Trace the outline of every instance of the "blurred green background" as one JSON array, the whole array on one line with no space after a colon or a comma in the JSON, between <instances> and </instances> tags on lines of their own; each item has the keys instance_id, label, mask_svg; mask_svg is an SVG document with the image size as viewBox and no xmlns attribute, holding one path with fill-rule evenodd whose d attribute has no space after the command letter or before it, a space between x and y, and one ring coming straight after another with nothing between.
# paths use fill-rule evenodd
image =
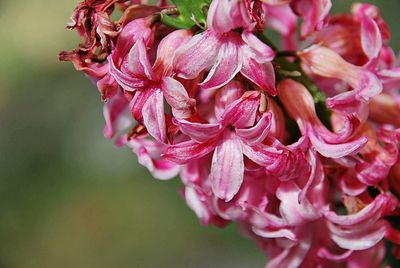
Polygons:
<instances>
[{"instance_id":1,"label":"blurred green background","mask_svg":"<svg viewBox=\"0 0 400 268\"><path fill-rule=\"evenodd\" d=\"M0 223L0 268L19 268L108 267L133 268L173 267L177 268L196 267L263 267L266 259L251 241L241 238L233 225L222 231L214 227L203 227L178 194L180 183L178 179L166 182L155 181L145 169L137 165L135 155L127 149L117 149L103 137L102 105L97 90L81 73L75 72L71 64L57 62L58 51L72 49L78 41L75 33L66 31L64 27L77 1L57 1L34 0L22 1L0 0L0 52ZM393 31L393 47L399 49L400 0L381 0L372 2L380 6ZM344 0L334 1L335 11L345 10L352 1Z\"/></svg>"}]
</instances>

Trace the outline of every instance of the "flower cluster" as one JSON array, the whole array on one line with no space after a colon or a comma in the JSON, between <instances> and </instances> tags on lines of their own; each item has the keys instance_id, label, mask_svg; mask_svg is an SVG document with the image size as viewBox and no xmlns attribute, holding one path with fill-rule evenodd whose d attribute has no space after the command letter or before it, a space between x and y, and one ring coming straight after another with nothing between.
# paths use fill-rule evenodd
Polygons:
<instances>
[{"instance_id":1,"label":"flower cluster","mask_svg":"<svg viewBox=\"0 0 400 268\"><path fill-rule=\"evenodd\" d=\"M245 235L253 238L270 257L267 267L381 267L387 254L400 258L399 200L400 194L400 72L399 63L388 44L390 32L377 7L369 4L354 4L350 14L330 15L331 0L215 0L173 1L174 5L164 1L151 5L138 1L114 0L86 0L78 4L68 28L76 29L83 41L76 50L60 53L60 59L73 62L76 69L84 72L96 85L104 102L105 136L116 141L117 145L130 147L144 166L158 179L165 180L179 175L183 183L182 196L203 224L213 224L222 227L231 222L236 222ZM268 37L271 30L280 35L280 46L275 46ZM115 9L123 10L122 15L116 22L110 18Z\"/></svg>"}]
</instances>

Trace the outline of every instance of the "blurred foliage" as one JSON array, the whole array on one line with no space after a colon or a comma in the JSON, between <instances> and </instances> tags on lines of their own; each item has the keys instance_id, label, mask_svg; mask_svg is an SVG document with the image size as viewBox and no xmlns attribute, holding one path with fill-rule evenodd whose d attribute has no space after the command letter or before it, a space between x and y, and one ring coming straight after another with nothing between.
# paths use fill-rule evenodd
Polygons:
<instances>
[{"instance_id":1,"label":"blurred foliage","mask_svg":"<svg viewBox=\"0 0 400 268\"><path fill-rule=\"evenodd\" d=\"M58 62L57 53L61 50L72 49L78 41L75 34L63 29L77 1L51 1L39 0L21 1L1 0L0 5L0 29L2 58L0 62L0 217L0 268L135 267L263 267L265 258L251 241L241 238L233 225L222 231L212 227L202 228L196 217L182 201L178 193L181 184L178 179L167 182L160 182L150 177L147 171L136 164L135 156L128 150L117 149L102 136L102 108L97 90L83 75L74 71L71 64ZM393 46L399 48L398 15L400 4L398 0L372 1L379 5L393 32ZM348 7L351 1L336 0L336 12Z\"/></svg>"}]
</instances>

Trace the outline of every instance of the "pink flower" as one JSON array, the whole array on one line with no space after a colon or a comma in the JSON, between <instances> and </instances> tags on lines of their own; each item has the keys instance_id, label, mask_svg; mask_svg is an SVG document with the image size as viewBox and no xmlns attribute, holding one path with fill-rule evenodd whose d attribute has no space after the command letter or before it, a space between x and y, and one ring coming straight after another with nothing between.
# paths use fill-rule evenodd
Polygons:
<instances>
[{"instance_id":1,"label":"pink flower","mask_svg":"<svg viewBox=\"0 0 400 268\"><path fill-rule=\"evenodd\" d=\"M190 38L190 32L183 30L173 32L163 39L159 45L157 55L156 61L152 67L149 60L146 46L150 46L153 41L153 33L147 21L138 19L133 21L125 27L118 40L116 48L109 58L111 65L110 72L122 88L129 92L133 92L133 97L129 105L134 118L143 124L154 138L161 142L166 143L167 139L164 109L164 97L172 108L173 115L179 118L189 117L193 110L194 100L190 99L185 89L181 83L172 78L173 71L172 63L173 57L167 59L166 55L171 55L176 49Z\"/></svg>"},{"instance_id":2,"label":"pink flower","mask_svg":"<svg viewBox=\"0 0 400 268\"><path fill-rule=\"evenodd\" d=\"M227 201L231 200L239 190L243 181L244 167L243 153L252 158L254 147L251 149L247 149L262 141L268 133L270 125L271 114L265 112L255 124L257 110L258 110L260 94L254 91L245 93L240 98L228 104L216 123L209 123L207 124L192 122L182 119L176 119L175 122L181 132L190 137L190 140L173 145L169 147L164 155L165 158L180 164L185 164L194 159L198 159L214 151L212 160L211 171L211 177L213 189L216 196ZM273 156L279 155L279 152L272 151L270 152L265 152L266 161L273 163L274 161Z\"/></svg>"},{"instance_id":3,"label":"pink flower","mask_svg":"<svg viewBox=\"0 0 400 268\"><path fill-rule=\"evenodd\" d=\"M207 30L200 34L196 35L185 45L178 50L176 57L176 67L178 76L187 79L191 79L195 78L203 71L209 71L207 76L200 86L204 89L210 89L222 87L234 78L239 72L248 79L264 90L268 91L272 95L276 95L275 86L275 75L271 61L275 55L272 49L259 40L252 32L254 25L251 17L248 13L244 1L235 0L235 1L222 0L212 2L210 8L207 21L209 26ZM196 65L191 63L196 61Z\"/></svg>"}]
</instances>

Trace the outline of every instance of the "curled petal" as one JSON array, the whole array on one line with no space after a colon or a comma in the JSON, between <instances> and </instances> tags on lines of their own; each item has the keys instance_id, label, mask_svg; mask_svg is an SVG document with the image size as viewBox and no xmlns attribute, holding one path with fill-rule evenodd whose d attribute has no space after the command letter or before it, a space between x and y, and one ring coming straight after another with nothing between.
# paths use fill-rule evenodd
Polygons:
<instances>
[{"instance_id":1,"label":"curled petal","mask_svg":"<svg viewBox=\"0 0 400 268\"><path fill-rule=\"evenodd\" d=\"M246 91L241 98L228 105L221 119L221 124L225 126L227 125L231 125L237 128L244 128L253 126L254 124L260 101L260 96L259 92L255 91Z\"/></svg>"},{"instance_id":2,"label":"curled petal","mask_svg":"<svg viewBox=\"0 0 400 268\"><path fill-rule=\"evenodd\" d=\"M326 23L329 12L332 6L331 0L300 0L296 1L292 1L291 5L295 12L303 17L304 21L301 27L301 34L302 38L307 37L315 31L321 30Z\"/></svg>"},{"instance_id":3,"label":"curled petal","mask_svg":"<svg viewBox=\"0 0 400 268\"><path fill-rule=\"evenodd\" d=\"M165 148L165 145L149 139L144 139L140 136L139 138L131 139L125 142L127 146L131 147L138 158L138 162L149 170L155 178L162 180L167 180L173 178L177 176L180 168L177 164L164 159L160 158L160 155Z\"/></svg>"},{"instance_id":4,"label":"curled petal","mask_svg":"<svg viewBox=\"0 0 400 268\"><path fill-rule=\"evenodd\" d=\"M331 222L343 226L349 226L359 224L366 221L370 220L372 218L380 217L381 214L394 209L396 203L392 197L388 195L380 194L382 195L377 196L372 203L365 207L356 214L343 216L338 215L332 211L325 212L325 217Z\"/></svg>"},{"instance_id":5,"label":"curled petal","mask_svg":"<svg viewBox=\"0 0 400 268\"><path fill-rule=\"evenodd\" d=\"M317 133L312 132L311 130L308 134L311 142L314 148L322 155L328 158L340 158L344 156L351 155L357 153L368 141L368 137L363 137L356 140L344 143L334 144L330 144L326 143L323 139L319 137Z\"/></svg>"},{"instance_id":6,"label":"curled petal","mask_svg":"<svg viewBox=\"0 0 400 268\"><path fill-rule=\"evenodd\" d=\"M160 76L171 75L174 67L174 58L176 51L190 40L192 36L192 32L188 30L177 30L172 32L162 39L160 43L157 48L157 56L156 61L153 66L154 72Z\"/></svg>"},{"instance_id":7,"label":"curled petal","mask_svg":"<svg viewBox=\"0 0 400 268\"><path fill-rule=\"evenodd\" d=\"M363 50L370 60L378 57L380 52L382 48L382 39L381 35L380 30L377 24L371 17L363 15L361 18L361 42Z\"/></svg>"},{"instance_id":8,"label":"curled petal","mask_svg":"<svg viewBox=\"0 0 400 268\"><path fill-rule=\"evenodd\" d=\"M289 229L282 228L280 229L274 230L264 229L254 228L253 226L253 232L258 235L265 238L286 238L293 241L297 241L297 238L295 233Z\"/></svg>"},{"instance_id":9,"label":"curled petal","mask_svg":"<svg viewBox=\"0 0 400 268\"><path fill-rule=\"evenodd\" d=\"M292 181L281 183L281 184L276 193L277 198L281 200L281 203L279 209L282 216L287 222L287 224L291 226L301 224L307 221L314 220L320 217L320 215L314 208L311 203L307 199L303 199L301 203L299 201L299 196L301 192L300 188Z\"/></svg>"},{"instance_id":10,"label":"curled petal","mask_svg":"<svg viewBox=\"0 0 400 268\"><path fill-rule=\"evenodd\" d=\"M174 124L178 126L179 130L186 135L187 135L193 140L199 143L203 143L211 139L215 139L218 134L220 134L223 129L221 128L220 124L206 124L189 122L189 121L183 119L179 120L180 119L174 119Z\"/></svg>"},{"instance_id":11,"label":"curled petal","mask_svg":"<svg viewBox=\"0 0 400 268\"><path fill-rule=\"evenodd\" d=\"M152 67L148 58L147 51L142 39L139 39L131 49L128 55L123 60L119 65L117 65L116 52L109 57L110 63L110 73L125 90L134 91L132 90L143 88L154 78Z\"/></svg>"},{"instance_id":12,"label":"curled petal","mask_svg":"<svg viewBox=\"0 0 400 268\"><path fill-rule=\"evenodd\" d=\"M387 224L383 221L378 221L364 230L357 226L354 228L349 229L343 228L332 224L328 224L328 227L331 232L330 236L334 242L338 244L342 248L352 250L364 250L370 248L374 246L383 239L387 230Z\"/></svg>"},{"instance_id":13,"label":"curled petal","mask_svg":"<svg viewBox=\"0 0 400 268\"><path fill-rule=\"evenodd\" d=\"M254 145L259 144L263 141L268 134L271 127L271 123L272 115L271 113L264 113L261 118L255 126L247 129L236 129L236 134L243 140L250 145Z\"/></svg>"},{"instance_id":14,"label":"curled petal","mask_svg":"<svg viewBox=\"0 0 400 268\"><path fill-rule=\"evenodd\" d=\"M243 146L243 153L251 160L261 166L267 167L268 166L272 165L277 161L279 161L280 157L281 157L283 152L272 147L267 146L263 144L255 145L250 146L242 142Z\"/></svg>"},{"instance_id":15,"label":"curled petal","mask_svg":"<svg viewBox=\"0 0 400 268\"><path fill-rule=\"evenodd\" d=\"M212 187L213 191L218 198L230 201L236 194L238 192L243 181L244 171L243 153L241 144L239 140L232 131L226 130L222 139L216 148L213 156L211 168L211 173Z\"/></svg>"},{"instance_id":16,"label":"curled petal","mask_svg":"<svg viewBox=\"0 0 400 268\"><path fill-rule=\"evenodd\" d=\"M161 88L166 100L171 107L172 108L172 112L175 118L189 118L193 114L196 101L188 96L188 94L186 90L181 83L174 79L170 77L163 77L162 84Z\"/></svg>"},{"instance_id":17,"label":"curled petal","mask_svg":"<svg viewBox=\"0 0 400 268\"><path fill-rule=\"evenodd\" d=\"M271 62L259 63L255 58L249 57L248 55L243 57L243 65L241 71L240 69L241 74L261 88L267 91L270 95L275 96L277 95L275 84L275 71L273 66ZM245 51L244 54L249 53Z\"/></svg>"},{"instance_id":18,"label":"curled petal","mask_svg":"<svg viewBox=\"0 0 400 268\"><path fill-rule=\"evenodd\" d=\"M275 54L274 50L264 43L259 39L251 32L247 31L242 32L242 37L243 41L248 45L244 46L247 50L251 51L256 61L261 63L268 62L272 61L275 56Z\"/></svg>"},{"instance_id":19,"label":"curled petal","mask_svg":"<svg viewBox=\"0 0 400 268\"><path fill-rule=\"evenodd\" d=\"M299 55L302 59L310 68L313 73L325 77L339 79L349 84L355 92L356 99L363 102L367 102L374 96L378 95L382 90L382 85L379 79L372 73L357 66L351 64L347 62L335 52L329 48L317 45L315 45L299 53Z\"/></svg>"},{"instance_id":20,"label":"curled petal","mask_svg":"<svg viewBox=\"0 0 400 268\"><path fill-rule=\"evenodd\" d=\"M204 143L198 143L192 140L191 140L168 146L165 152L162 156L166 159L179 164L185 164L194 159L199 159L213 151L216 145L216 140L210 140Z\"/></svg>"}]
</instances>

